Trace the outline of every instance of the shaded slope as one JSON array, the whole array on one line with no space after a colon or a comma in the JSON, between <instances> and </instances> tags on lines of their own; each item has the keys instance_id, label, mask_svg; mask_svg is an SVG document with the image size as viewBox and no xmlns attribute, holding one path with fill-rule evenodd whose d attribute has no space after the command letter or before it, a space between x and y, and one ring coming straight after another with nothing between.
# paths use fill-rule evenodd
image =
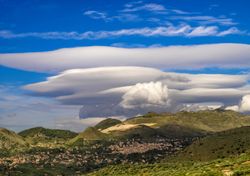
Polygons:
<instances>
[{"instance_id":1,"label":"shaded slope","mask_svg":"<svg viewBox=\"0 0 250 176\"><path fill-rule=\"evenodd\" d=\"M108 136L105 134L99 131L94 127L88 127L88 128L84 130L84 131L80 133L75 137L68 142L69 145L73 145L82 144L82 142L87 141L97 141L104 140L108 139Z\"/></svg>"},{"instance_id":2,"label":"shaded slope","mask_svg":"<svg viewBox=\"0 0 250 176\"><path fill-rule=\"evenodd\" d=\"M200 130L183 126L182 125L174 124L166 124L168 125L159 126L161 127L157 128L157 132L162 136L169 138L188 138L199 137L203 136L207 134L207 132Z\"/></svg>"},{"instance_id":3,"label":"shaded slope","mask_svg":"<svg viewBox=\"0 0 250 176\"><path fill-rule=\"evenodd\" d=\"M123 131L114 131L109 135L111 135L116 139L129 139L134 138L143 139L147 139L157 137L155 136L159 135L156 130L147 126L143 125L137 125L139 126Z\"/></svg>"},{"instance_id":4,"label":"shaded slope","mask_svg":"<svg viewBox=\"0 0 250 176\"><path fill-rule=\"evenodd\" d=\"M107 119L101 122L94 127L86 129L84 132L79 134L76 138L71 140L71 142L80 139L87 141L88 140L115 140L135 138L147 139L156 137L177 138L189 138L205 136L205 135L217 132L244 126L250 125L250 117L241 114L233 111L217 110L205 110L207 111L189 112L179 112L175 114L171 113L163 113L159 114L151 112L145 115L131 118L123 122L113 119Z\"/></svg>"},{"instance_id":5,"label":"shaded slope","mask_svg":"<svg viewBox=\"0 0 250 176\"><path fill-rule=\"evenodd\" d=\"M55 143L53 144L59 143L63 144L66 141L70 139L71 139L77 135L77 133L67 130L53 129L49 129L41 127L37 127L29 129L23 131L18 134L26 139L25 140L34 145L39 144L43 144L45 145Z\"/></svg>"},{"instance_id":6,"label":"shaded slope","mask_svg":"<svg viewBox=\"0 0 250 176\"><path fill-rule=\"evenodd\" d=\"M96 129L101 130L105 129L110 127L121 123L121 121L116 119L115 119L110 118L106 119L100 122L96 125L95 126Z\"/></svg>"},{"instance_id":7,"label":"shaded slope","mask_svg":"<svg viewBox=\"0 0 250 176\"><path fill-rule=\"evenodd\" d=\"M23 136L24 137L30 137L39 136L39 134L43 135L47 137L56 138L62 138L67 139L75 137L78 134L76 133L68 130L54 129L49 129L41 127L36 127L34 128L28 129L20 132L19 135Z\"/></svg>"},{"instance_id":8,"label":"shaded slope","mask_svg":"<svg viewBox=\"0 0 250 176\"><path fill-rule=\"evenodd\" d=\"M220 158L224 158L229 156L236 155L243 153L249 150L250 150L250 127L242 127L234 129L233 129L222 132L216 133L212 135L208 136L196 141L185 149L184 151L179 154L178 158L182 159L191 160L196 160L203 161L215 159Z\"/></svg>"}]
</instances>

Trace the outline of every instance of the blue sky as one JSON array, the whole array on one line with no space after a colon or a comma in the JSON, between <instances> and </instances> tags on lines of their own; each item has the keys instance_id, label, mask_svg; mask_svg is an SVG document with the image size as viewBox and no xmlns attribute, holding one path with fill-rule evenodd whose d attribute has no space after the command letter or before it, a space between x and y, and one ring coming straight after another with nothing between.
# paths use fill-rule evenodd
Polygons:
<instances>
[{"instance_id":1,"label":"blue sky","mask_svg":"<svg viewBox=\"0 0 250 176\"><path fill-rule=\"evenodd\" d=\"M190 0L183 1L179 0L175 1L167 1L163 0L153 1L118 1L111 0L105 1L100 0L88 1L73 0L75 1L36 0L32 1L28 0L20 1L16 0L1 0L0 13L0 27L1 31L8 31L15 34L57 32L73 32L83 33L89 31L112 31L126 29L166 26L172 24L175 26L187 24L194 27L201 26L217 26L220 30L227 29L234 27L246 34L229 35L220 37L215 36L189 37L185 37L173 36L169 37L155 36L150 37L132 36L124 36L93 40L86 39L78 40L42 39L38 37L16 37L8 39L1 37L0 42L1 48L0 53L13 52L44 51L67 47L97 45L104 45L108 46L118 44L122 44L130 46L167 45L182 45L208 43L250 43L248 32L250 23L249 14L249 1L245 0L230 1L224 0L217 1L213 0L200 1ZM148 6L143 8L147 4L151 4L153 7ZM203 21L198 19L204 19Z\"/></svg>"},{"instance_id":2,"label":"blue sky","mask_svg":"<svg viewBox=\"0 0 250 176\"><path fill-rule=\"evenodd\" d=\"M208 0L204 1L192 0L159 0L153 1L147 0L137 1L95 0L91 1L77 0L70 1L62 0L0 0L0 85L3 98L0 102L0 126L18 130L39 124L38 120L28 115L24 125L19 126L15 124L23 120L27 114L19 112L23 109L13 101L21 101L24 97L29 109L36 109L37 101L41 107L54 107L58 113L54 113L36 111L38 118L47 117L43 125L48 127L82 129L81 125L76 127L77 122L78 110L85 104L85 98L82 104L73 102L66 105L58 96L51 96L51 92L44 96L37 96L39 91L47 91L31 87L31 92L24 87L29 84L45 81L48 77L59 74L68 69L107 66L143 66L155 68L165 72L170 71L181 74L187 73L191 75L207 74L240 75L244 77L246 83L239 87L248 90L249 79L243 76L249 74L249 57L245 54L250 43L250 27L249 10L250 2L246 0ZM186 49L180 47L195 45L206 45L211 43L212 53L205 47L196 52L201 53L200 61L192 60L193 54L190 55L186 65L178 62L172 63L170 58L165 58L169 62L156 64L151 62L146 64L135 63L131 61L118 63L111 60L107 62L99 60L99 56L93 56L93 62L84 65L85 60L73 60L79 56L78 51L74 54L58 51L56 56L50 55L50 51L65 48L96 46L103 46L136 49L144 48L149 49L171 47L162 51L162 55L172 53L171 46L176 46L181 51ZM223 46L221 52L216 54L219 61L210 59L207 55L216 53L217 44L225 44L226 42L235 46ZM100 120L100 115L93 120L82 122L83 126ZM46 60L41 60L43 55L38 53L34 57L32 53L43 51L46 55ZM63 116L63 124L56 126L55 120ZM29 60L17 53L31 53ZM240 101L239 97L232 103L223 103L231 106ZM6 57L5 53L14 53L13 57ZM160 84L149 85L154 89ZM107 53L105 49L96 48L102 52ZM206 101L218 101L207 97ZM99 106L98 102L94 102L92 106ZM61 87L57 90L70 91ZM9 110L3 110L8 104ZM227 63L225 58L231 56ZM89 55L88 51L81 56ZM226 56L227 51L233 52ZM60 57L65 60L56 60ZM125 92L120 98L126 96ZM242 92L242 96L248 94ZM51 71L46 70L45 68L51 69ZM64 114L69 114L65 118ZM14 112L15 116L10 115ZM67 61L72 59L72 62Z\"/></svg>"}]
</instances>

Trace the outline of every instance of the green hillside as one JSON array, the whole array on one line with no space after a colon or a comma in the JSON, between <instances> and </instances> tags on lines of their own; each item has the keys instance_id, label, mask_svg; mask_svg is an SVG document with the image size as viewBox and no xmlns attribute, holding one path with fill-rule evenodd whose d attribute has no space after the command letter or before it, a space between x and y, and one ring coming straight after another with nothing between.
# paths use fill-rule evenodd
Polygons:
<instances>
[{"instance_id":1,"label":"green hillside","mask_svg":"<svg viewBox=\"0 0 250 176\"><path fill-rule=\"evenodd\" d=\"M152 114L132 118L125 121L122 123L129 124L154 123L155 125L151 127L160 127L169 124L174 124L186 127L186 128L205 131L210 132L214 132L223 131L229 129L231 129L243 126L250 126L250 116L243 115L239 113L233 111L221 110L205 110L207 111L189 112L184 111L173 114L169 113L155 114L150 113Z\"/></svg>"},{"instance_id":2,"label":"green hillside","mask_svg":"<svg viewBox=\"0 0 250 176\"><path fill-rule=\"evenodd\" d=\"M77 134L77 133L67 130L53 129L49 129L41 127L37 127L33 128L22 131L19 133L18 134L24 138L25 138L26 141L34 145L47 146L47 145L58 144L58 143L63 144L68 140L74 138Z\"/></svg>"},{"instance_id":3,"label":"green hillside","mask_svg":"<svg viewBox=\"0 0 250 176\"><path fill-rule=\"evenodd\" d=\"M9 152L21 151L22 150L27 147L28 147L28 145L22 137L18 135L14 132L3 128L0 128L0 155L3 155L8 153Z\"/></svg>"},{"instance_id":4,"label":"green hillside","mask_svg":"<svg viewBox=\"0 0 250 176\"><path fill-rule=\"evenodd\" d=\"M198 161L205 161L219 158L223 158L234 155L240 154L250 150L250 127L242 127L234 129L233 129L222 132L216 133L212 135L208 136L196 141L185 149L184 151L179 154L178 159L182 159Z\"/></svg>"},{"instance_id":5,"label":"green hillside","mask_svg":"<svg viewBox=\"0 0 250 176\"><path fill-rule=\"evenodd\" d=\"M64 174L73 175L84 174L89 173L89 175L107 175L111 176L120 175L155 175L160 176L171 175L175 176L190 175L250 175L250 116L240 114L232 111L215 110L210 111L167 113L163 113L159 114L151 112L142 116L130 118L122 122L114 119L107 119L99 123L95 127L90 127L78 134L67 130L56 130L39 127L21 131L19 135L5 129L0 129L0 156L8 156L0 158L0 172L4 175L20 173L42 173L50 175L60 175ZM20 161L13 168L11 162ZM15 149L22 150L17 155ZM7 153L8 150L13 153Z\"/></svg>"},{"instance_id":6,"label":"green hillside","mask_svg":"<svg viewBox=\"0 0 250 176\"><path fill-rule=\"evenodd\" d=\"M130 130L120 131L115 131L111 133L112 137L116 139L129 139L133 138L146 139L153 138L157 136L158 134L156 130L147 126L143 125L138 125L138 127L129 129Z\"/></svg>"},{"instance_id":7,"label":"green hillside","mask_svg":"<svg viewBox=\"0 0 250 176\"><path fill-rule=\"evenodd\" d=\"M116 140L134 138L134 137L144 139L153 138L156 136L171 138L189 138L205 136L205 135L217 132L240 127L243 126L250 126L250 116L243 115L239 113L233 111L219 110L215 110L211 111L205 110L207 111L189 112L184 112L186 111L175 113L163 113L159 114L151 112L142 116L130 118L122 122L118 120L114 119L106 119L97 124L95 127L89 128L70 141L70 143L74 142L80 139L87 141L88 140Z\"/></svg>"},{"instance_id":8,"label":"green hillside","mask_svg":"<svg viewBox=\"0 0 250 176\"><path fill-rule=\"evenodd\" d=\"M108 137L107 135L99 131L94 127L88 127L88 128L84 130L84 131L80 133L75 137L68 142L69 145L74 145L81 144L85 141L96 141L109 139L106 137Z\"/></svg>"},{"instance_id":9,"label":"green hillside","mask_svg":"<svg viewBox=\"0 0 250 176\"><path fill-rule=\"evenodd\" d=\"M95 126L96 129L101 130L105 129L110 127L121 123L121 121L116 119L115 119L110 118L106 119L100 122L96 125Z\"/></svg>"},{"instance_id":10,"label":"green hillside","mask_svg":"<svg viewBox=\"0 0 250 176\"><path fill-rule=\"evenodd\" d=\"M201 130L184 126L176 124L165 124L167 125L160 126L160 127L156 129L158 134L165 137L170 138L185 138L200 137L206 135L208 132Z\"/></svg>"},{"instance_id":11,"label":"green hillside","mask_svg":"<svg viewBox=\"0 0 250 176\"><path fill-rule=\"evenodd\" d=\"M39 134L41 134L48 137L55 138L60 138L69 139L74 137L78 134L76 133L68 130L54 129L49 129L41 127L36 127L34 128L28 129L20 132L19 135L23 136L24 137L30 137L39 136Z\"/></svg>"},{"instance_id":12,"label":"green hillside","mask_svg":"<svg viewBox=\"0 0 250 176\"><path fill-rule=\"evenodd\" d=\"M193 176L197 175L201 176L241 176L250 175L250 127L242 127L238 128L216 133L213 134L196 141L185 149L177 154L158 163L150 164L121 164L109 166L88 174L90 176L127 176L125 175L135 176L139 175L162 176L168 175L175 176L189 175Z\"/></svg>"}]
</instances>

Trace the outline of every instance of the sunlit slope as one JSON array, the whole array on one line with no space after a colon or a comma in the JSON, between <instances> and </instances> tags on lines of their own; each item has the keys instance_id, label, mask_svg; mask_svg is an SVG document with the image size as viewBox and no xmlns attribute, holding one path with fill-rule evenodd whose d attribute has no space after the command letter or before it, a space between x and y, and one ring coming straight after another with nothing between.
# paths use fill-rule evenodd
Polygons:
<instances>
[{"instance_id":1,"label":"sunlit slope","mask_svg":"<svg viewBox=\"0 0 250 176\"><path fill-rule=\"evenodd\" d=\"M164 114L164 113L160 114L150 115L148 116L146 115L129 119L122 123L129 124L152 123L156 124L155 125L151 127L160 127L169 124L174 124L186 127L192 129L200 130L210 132L216 132L239 127L244 126L250 126L250 116L243 115L239 113L233 111L215 110L211 110L209 111L187 112L184 111L173 114L168 113Z\"/></svg>"},{"instance_id":2,"label":"sunlit slope","mask_svg":"<svg viewBox=\"0 0 250 176\"><path fill-rule=\"evenodd\" d=\"M19 151L24 149L24 148L28 147L28 143L20 136L14 132L3 128L0 128L0 155L10 151Z\"/></svg>"},{"instance_id":3,"label":"sunlit slope","mask_svg":"<svg viewBox=\"0 0 250 176\"><path fill-rule=\"evenodd\" d=\"M158 137L176 138L195 137L200 137L209 134L230 129L237 128L243 126L250 126L250 117L233 111L217 110L212 110L210 111L187 112L169 113L163 113L159 114L155 113L149 113L142 116L134 117L126 120L122 122L118 120L112 119L107 119L99 123L95 126L87 129L83 132L70 141L77 141L77 139L86 140L116 140L133 138L135 137L143 139Z\"/></svg>"}]
</instances>

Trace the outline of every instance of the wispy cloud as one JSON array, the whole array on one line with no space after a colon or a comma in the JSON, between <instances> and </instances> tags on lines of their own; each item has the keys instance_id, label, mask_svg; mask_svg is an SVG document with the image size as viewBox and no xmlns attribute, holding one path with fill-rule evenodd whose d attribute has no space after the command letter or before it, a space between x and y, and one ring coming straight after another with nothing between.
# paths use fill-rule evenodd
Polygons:
<instances>
[{"instance_id":1,"label":"wispy cloud","mask_svg":"<svg viewBox=\"0 0 250 176\"><path fill-rule=\"evenodd\" d=\"M173 16L169 18L172 18L170 19L177 20L181 20L193 22L197 22L201 24L212 24L216 23L222 25L236 25L237 23L232 20L234 19L223 17L206 16Z\"/></svg>"},{"instance_id":2,"label":"wispy cloud","mask_svg":"<svg viewBox=\"0 0 250 176\"><path fill-rule=\"evenodd\" d=\"M105 20L108 19L107 16L107 14L103 12L102 12L91 10L87 11L86 12L85 10L84 15L91 17L89 18L97 19L101 19Z\"/></svg>"},{"instance_id":3,"label":"wispy cloud","mask_svg":"<svg viewBox=\"0 0 250 176\"><path fill-rule=\"evenodd\" d=\"M191 12L180 9L174 8L166 8L163 4L155 3L145 3L142 1L134 1L124 5L123 9L119 10L114 10L111 15L107 12L91 10L84 12L84 15L96 20L102 20L107 22L118 21L127 21L132 22L143 21L160 25L165 24L169 22L176 24L187 23L190 25L197 25L204 26L209 25L230 26L234 26L239 24L232 19L224 15L218 16L206 15L202 15L198 12Z\"/></svg>"},{"instance_id":4,"label":"wispy cloud","mask_svg":"<svg viewBox=\"0 0 250 176\"><path fill-rule=\"evenodd\" d=\"M177 9L172 9L171 11L177 14L183 15L190 14L192 13L181 10Z\"/></svg>"},{"instance_id":5,"label":"wispy cloud","mask_svg":"<svg viewBox=\"0 0 250 176\"><path fill-rule=\"evenodd\" d=\"M120 11L125 12L131 12L144 11L157 12L155 13L162 12L166 12L167 9L162 5L160 4L153 3L150 3L146 4L138 4L140 5L130 4L130 6L127 5L126 8L125 8L122 10Z\"/></svg>"},{"instance_id":6,"label":"wispy cloud","mask_svg":"<svg viewBox=\"0 0 250 176\"><path fill-rule=\"evenodd\" d=\"M15 33L11 31L5 30L0 31L0 38L10 39L15 38L21 38L32 37L46 39L51 39L72 40L97 39L101 39L113 37L132 36L136 36L153 37L157 36L170 37L180 36L185 37L189 37L212 36L223 36L235 34L245 34L235 27L230 28L225 30L221 30L216 26L198 26L194 27L187 25L171 26L163 26L155 27L149 28L151 27L137 28L123 29L111 31L88 31L81 33L73 31L71 32L35 32L19 33Z\"/></svg>"},{"instance_id":7,"label":"wispy cloud","mask_svg":"<svg viewBox=\"0 0 250 176\"><path fill-rule=\"evenodd\" d=\"M162 20L162 17L158 15L166 14L177 15L183 15L192 14L194 13L187 12L179 9L175 9L165 8L165 6L161 4L153 3L143 3L143 1L134 1L124 5L124 8L119 10L114 10L111 15L110 13L102 11L90 10L84 12L83 14L88 17L97 20L103 20L107 22L116 21L114 20L123 21L134 21L144 20L149 22L153 22L157 23ZM148 16L146 17L141 14L145 12L145 10ZM157 19L159 20L154 20Z\"/></svg>"},{"instance_id":8,"label":"wispy cloud","mask_svg":"<svg viewBox=\"0 0 250 176\"><path fill-rule=\"evenodd\" d=\"M237 28L236 27L233 27L231 28L228 29L228 30L223 31L217 35L219 36L223 36L228 35L234 33L242 34L246 34L246 35L248 34L244 31L241 31Z\"/></svg>"},{"instance_id":9,"label":"wispy cloud","mask_svg":"<svg viewBox=\"0 0 250 176\"><path fill-rule=\"evenodd\" d=\"M106 22L119 21L123 21L121 22L127 21L131 22L132 21L138 21L142 19L137 15L135 14L123 13L119 13L116 15L111 16L110 14L110 17L107 13L103 12L96 11L92 10L88 11L85 11L83 14L88 17L96 20L102 20Z\"/></svg>"},{"instance_id":10,"label":"wispy cloud","mask_svg":"<svg viewBox=\"0 0 250 176\"><path fill-rule=\"evenodd\" d=\"M126 21L131 22L131 21L135 22L140 21L143 19L138 16L140 15L132 14L128 14L124 13L126 14L119 14L115 16L112 16L111 19L115 20L124 21L122 22Z\"/></svg>"}]
</instances>

